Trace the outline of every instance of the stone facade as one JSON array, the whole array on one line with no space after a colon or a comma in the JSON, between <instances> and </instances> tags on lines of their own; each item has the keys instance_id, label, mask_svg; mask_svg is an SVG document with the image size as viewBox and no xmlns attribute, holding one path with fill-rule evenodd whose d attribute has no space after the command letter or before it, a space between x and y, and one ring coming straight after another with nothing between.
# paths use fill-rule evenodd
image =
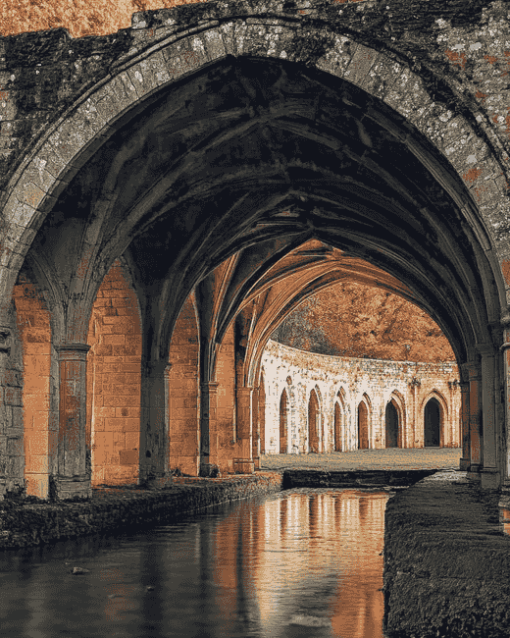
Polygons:
<instances>
[{"instance_id":1,"label":"stone facade","mask_svg":"<svg viewBox=\"0 0 510 638\"><path fill-rule=\"evenodd\" d=\"M359 404L364 403L368 409L368 448L381 449L388 446L386 423L386 406L393 401L398 414L399 427L397 445L404 448L425 447L425 407L430 399L436 399L440 405L440 447L461 447L461 397L458 368L454 362L424 363L364 359L321 355L291 348L270 340L261 359L266 383L265 454L311 452L310 417L309 407L312 393L316 392L319 402L319 452L348 451L359 449ZM286 417L287 445L282 451L280 444L281 430L281 406L283 393L289 406Z\"/></svg>"}]
</instances>

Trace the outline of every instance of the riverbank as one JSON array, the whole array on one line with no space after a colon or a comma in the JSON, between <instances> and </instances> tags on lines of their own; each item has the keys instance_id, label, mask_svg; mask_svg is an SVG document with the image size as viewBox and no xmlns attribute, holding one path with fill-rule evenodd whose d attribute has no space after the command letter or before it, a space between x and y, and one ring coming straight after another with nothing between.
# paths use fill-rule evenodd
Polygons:
<instances>
[{"instance_id":1,"label":"riverbank","mask_svg":"<svg viewBox=\"0 0 510 638\"><path fill-rule=\"evenodd\" d=\"M510 625L510 584L508 577L510 570L510 537L506 535L499 517L498 502L501 496L497 490L481 490L479 481L469 479L466 473L444 471L428 477L406 490L400 491L388 502L385 515L384 582L385 608L385 633L390 638L430 638L434 637L461 638L480 636L487 638L507 636Z\"/></svg>"},{"instance_id":2,"label":"riverbank","mask_svg":"<svg viewBox=\"0 0 510 638\"><path fill-rule=\"evenodd\" d=\"M5 500L0 503L0 549L11 549L37 546L61 540L96 534L100 534L177 520L182 516L199 513L214 505L270 494L282 490L283 474L276 472L266 472L253 475L234 475L218 479L198 479L176 478L171 486L161 489L143 489L137 486L131 486L93 489L92 499L85 502L63 502L59 503L37 502L30 498L18 501Z\"/></svg>"}]
</instances>

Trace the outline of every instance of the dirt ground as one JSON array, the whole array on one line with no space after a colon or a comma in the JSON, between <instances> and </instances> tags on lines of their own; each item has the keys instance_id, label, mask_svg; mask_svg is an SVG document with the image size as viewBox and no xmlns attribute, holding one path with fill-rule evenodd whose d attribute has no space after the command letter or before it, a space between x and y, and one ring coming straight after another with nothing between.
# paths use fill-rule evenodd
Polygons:
<instances>
[{"instance_id":1,"label":"dirt ground","mask_svg":"<svg viewBox=\"0 0 510 638\"><path fill-rule=\"evenodd\" d=\"M359 450L351 452L336 452L328 454L316 454L312 453L304 455L287 454L269 455L261 455L261 470L277 470L295 468L302 468L317 469L329 471L336 470L359 469L420 469L427 468L450 469L459 469L459 461L461 457L461 448L435 448L407 449L394 448L379 450Z\"/></svg>"}]
</instances>

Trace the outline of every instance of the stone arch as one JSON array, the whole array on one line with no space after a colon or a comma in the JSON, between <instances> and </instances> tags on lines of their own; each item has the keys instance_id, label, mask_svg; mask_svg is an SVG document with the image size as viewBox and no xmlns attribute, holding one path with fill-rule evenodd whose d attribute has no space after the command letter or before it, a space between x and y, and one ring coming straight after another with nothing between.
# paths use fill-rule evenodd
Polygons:
<instances>
[{"instance_id":1,"label":"stone arch","mask_svg":"<svg viewBox=\"0 0 510 638\"><path fill-rule=\"evenodd\" d=\"M317 385L310 390L308 402L308 431L309 441L308 448L310 452L318 453L323 451L324 436L321 403L321 395L319 387Z\"/></svg>"},{"instance_id":2,"label":"stone arch","mask_svg":"<svg viewBox=\"0 0 510 638\"><path fill-rule=\"evenodd\" d=\"M504 282L496 255L496 241L478 217L478 204L486 208L487 219L508 210L504 181L499 174L500 167L485 143L479 140L465 119L432 102L419 76L385 54L366 47L328 28L320 31L311 23L305 38L294 23L295 17L290 10L276 26L264 17L257 16L253 25L242 19L243 25L206 23L194 34L175 32L169 35L162 23L156 26L152 47L123 60L123 66L115 67L111 75L80 98L39 142L20 167L6 189L5 221L1 263L7 267L0 272L0 293L3 299L10 299L11 288L28 249L47 211L73 175L108 137L125 122L134 118L161 89L230 55L305 62L311 67L347 81L373 98L366 117L375 117L386 130L409 149L425 168L433 174L439 160L452 159L444 175L439 171L437 181L449 194L458 207L467 237L473 242L477 272L484 283L482 287L486 302L467 315L465 329L473 338L477 332L484 333L478 343L489 342L490 335L484 326L499 320L499 311L506 304ZM70 294L90 298L94 282L94 260L85 256L74 274ZM405 126L396 125L378 112L379 101L405 119ZM320 52L310 57L307 41L310 37L323 43ZM190 290L183 289L175 303L175 317ZM469 348L456 345L460 363L467 360ZM428 219L434 215L424 207L417 212L419 219ZM122 253L128 241L128 232L116 255L112 247L111 260ZM137 36L143 41L144 31L141 21L137 19ZM472 157L482 166L474 179ZM92 238L91 255L99 250L99 244ZM462 273L468 267L460 262L457 270ZM474 151L468 156L460 150L464 147ZM388 78L386 82L379 82L381 73ZM166 290L176 290L167 281ZM381 249L382 264L387 253ZM74 311L74 317L81 315L79 308ZM168 321L168 334L173 329ZM112 261L105 260L105 269Z\"/></svg>"},{"instance_id":3,"label":"stone arch","mask_svg":"<svg viewBox=\"0 0 510 638\"><path fill-rule=\"evenodd\" d=\"M172 335L169 353L170 370L168 383L169 405L169 443L170 465L172 469L178 469L183 473L197 476L199 471L199 413L199 339L198 322L192 296L189 296L182 308L174 328Z\"/></svg>"},{"instance_id":4,"label":"stone arch","mask_svg":"<svg viewBox=\"0 0 510 638\"><path fill-rule=\"evenodd\" d=\"M289 415L290 410L286 387L284 388L281 394L279 406L279 450L280 454L288 454L289 438Z\"/></svg>"},{"instance_id":5,"label":"stone arch","mask_svg":"<svg viewBox=\"0 0 510 638\"><path fill-rule=\"evenodd\" d=\"M448 403L441 392L435 389L426 395L426 397L422 400L420 412L423 419L423 443L424 447L444 447L444 432L449 414ZM430 419L429 423L426 419Z\"/></svg>"},{"instance_id":6,"label":"stone arch","mask_svg":"<svg viewBox=\"0 0 510 638\"><path fill-rule=\"evenodd\" d=\"M371 412L371 402L367 394L365 393L358 405L357 415L358 417L358 449L369 449L370 447Z\"/></svg>"},{"instance_id":7,"label":"stone arch","mask_svg":"<svg viewBox=\"0 0 510 638\"><path fill-rule=\"evenodd\" d=\"M507 207L505 186L498 163L486 143L478 139L468 121L461 115L454 116L444 105L433 102L418 74L408 68L406 61L396 61L385 53L355 42L352 35L347 36L328 27L307 24L307 34L303 35L295 18L302 19L297 11L280 16L278 25L256 12L256 24L244 24L242 39L232 22L219 27L213 18L190 37L187 30L169 32L164 22L151 29L151 48L134 54L117 71L102 80L75 101L45 133L20 165L6 189L7 195L4 211L8 240L3 243L4 262L9 266L0 272L0 290L3 294L9 290L35 233L55 197L91 154L121 125L149 103L160 90L227 56L255 55L261 58L307 61L308 65L349 82L398 112L445 158L450 158L457 182L470 192L471 198L462 197L460 188L450 188L469 225L473 227L487 253L502 303L506 301L504 279L491 250L490 236L479 218L475 202L485 203L479 181L472 178L472 160L459 153L449 140L458 138L459 130L470 140L476 140L477 157L483 158L483 180L491 179L493 196L490 206L495 211ZM310 38L322 42L321 53L311 58L306 49ZM414 144L409 145L426 166L430 165L430 155ZM136 14L133 18L139 36L150 34ZM491 310L493 320L499 318L499 307ZM479 269L482 277L488 282L484 267ZM387 79L383 84L379 80L381 74Z\"/></svg>"}]
</instances>

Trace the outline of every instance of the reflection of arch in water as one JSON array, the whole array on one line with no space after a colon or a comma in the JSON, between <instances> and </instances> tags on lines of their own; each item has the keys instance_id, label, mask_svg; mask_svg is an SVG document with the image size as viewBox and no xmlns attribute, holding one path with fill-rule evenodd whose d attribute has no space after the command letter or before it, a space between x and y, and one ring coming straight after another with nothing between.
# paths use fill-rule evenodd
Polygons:
<instances>
[{"instance_id":1,"label":"reflection of arch in water","mask_svg":"<svg viewBox=\"0 0 510 638\"><path fill-rule=\"evenodd\" d=\"M344 388L340 388L336 395L334 403L334 430L333 434L334 444L334 451L345 451L347 446L346 441L346 411L345 392Z\"/></svg>"},{"instance_id":2,"label":"reflection of arch in water","mask_svg":"<svg viewBox=\"0 0 510 638\"><path fill-rule=\"evenodd\" d=\"M321 395L318 386L315 386L310 393L308 404L308 422L309 444L309 452L316 453L323 451L324 434L322 430L322 426L321 403L320 404Z\"/></svg>"},{"instance_id":3,"label":"reflection of arch in water","mask_svg":"<svg viewBox=\"0 0 510 638\"><path fill-rule=\"evenodd\" d=\"M284 454L288 453L288 445L289 439L288 434L289 412L289 404L286 387L281 394L279 413L279 443L280 441L279 450L280 454Z\"/></svg>"},{"instance_id":4,"label":"reflection of arch in water","mask_svg":"<svg viewBox=\"0 0 510 638\"><path fill-rule=\"evenodd\" d=\"M405 447L405 405L403 396L398 391L394 391L391 396L389 401L386 406L385 415L385 424L386 448L399 447Z\"/></svg>"},{"instance_id":5,"label":"reflection of arch in water","mask_svg":"<svg viewBox=\"0 0 510 638\"><path fill-rule=\"evenodd\" d=\"M365 392L358 406L358 449L369 449L370 445L369 440L371 404L370 400L367 394Z\"/></svg>"},{"instance_id":6,"label":"reflection of arch in water","mask_svg":"<svg viewBox=\"0 0 510 638\"><path fill-rule=\"evenodd\" d=\"M427 397L423 403L424 433L424 447L442 447L443 443L444 427L447 417L447 406L446 402L439 392L435 391Z\"/></svg>"}]
</instances>

